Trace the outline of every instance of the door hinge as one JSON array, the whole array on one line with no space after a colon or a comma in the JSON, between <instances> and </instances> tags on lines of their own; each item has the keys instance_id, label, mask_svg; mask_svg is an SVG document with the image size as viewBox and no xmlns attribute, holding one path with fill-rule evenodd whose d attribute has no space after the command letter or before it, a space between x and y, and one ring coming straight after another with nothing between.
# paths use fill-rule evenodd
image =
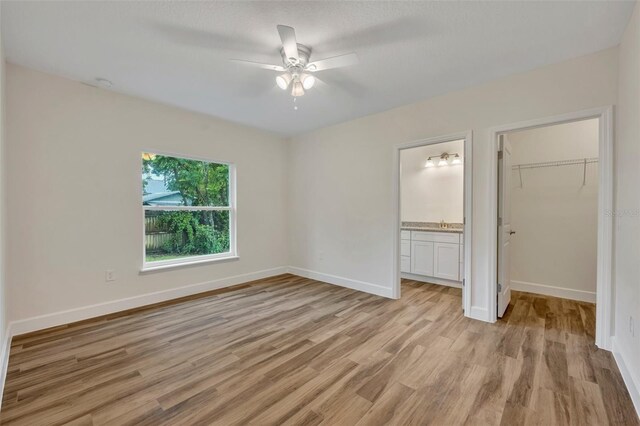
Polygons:
<instances>
[{"instance_id":1,"label":"door hinge","mask_svg":"<svg viewBox=\"0 0 640 426\"><path fill-rule=\"evenodd\" d=\"M497 224L498 226L502 226L502 219L500 216L497 220Z\"/></svg>"},{"instance_id":2,"label":"door hinge","mask_svg":"<svg viewBox=\"0 0 640 426\"><path fill-rule=\"evenodd\" d=\"M499 151L498 152L498 159L503 159L503 151L501 150Z\"/></svg>"},{"instance_id":3,"label":"door hinge","mask_svg":"<svg viewBox=\"0 0 640 426\"><path fill-rule=\"evenodd\" d=\"M497 285L497 289L498 293L501 293L502 291L502 286L499 282Z\"/></svg>"},{"instance_id":4,"label":"door hinge","mask_svg":"<svg viewBox=\"0 0 640 426\"><path fill-rule=\"evenodd\" d=\"M463 288L465 285L465 280L463 277L462 284Z\"/></svg>"}]
</instances>

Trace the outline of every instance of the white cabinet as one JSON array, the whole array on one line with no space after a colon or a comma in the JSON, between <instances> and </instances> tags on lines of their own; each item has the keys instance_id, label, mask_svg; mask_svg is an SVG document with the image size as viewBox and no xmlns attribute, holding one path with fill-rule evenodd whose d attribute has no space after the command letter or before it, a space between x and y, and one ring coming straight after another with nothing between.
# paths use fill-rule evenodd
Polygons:
<instances>
[{"instance_id":1,"label":"white cabinet","mask_svg":"<svg viewBox=\"0 0 640 426\"><path fill-rule=\"evenodd\" d=\"M401 256L410 256L411 254L411 241L409 240L401 240Z\"/></svg>"},{"instance_id":2,"label":"white cabinet","mask_svg":"<svg viewBox=\"0 0 640 426\"><path fill-rule=\"evenodd\" d=\"M427 241L417 241L411 240L411 273L419 275L434 276L434 243Z\"/></svg>"},{"instance_id":3,"label":"white cabinet","mask_svg":"<svg viewBox=\"0 0 640 426\"><path fill-rule=\"evenodd\" d=\"M433 276L440 278L457 281L459 276L459 244L436 242L434 245L434 271Z\"/></svg>"},{"instance_id":4,"label":"white cabinet","mask_svg":"<svg viewBox=\"0 0 640 426\"><path fill-rule=\"evenodd\" d=\"M403 230L401 232L401 249L400 268L401 272L410 273L411 271L411 231Z\"/></svg>"},{"instance_id":5,"label":"white cabinet","mask_svg":"<svg viewBox=\"0 0 640 426\"><path fill-rule=\"evenodd\" d=\"M403 231L401 233L401 249L400 268L401 272L453 281L461 281L464 276L463 239L461 234L441 232L415 231Z\"/></svg>"},{"instance_id":6,"label":"white cabinet","mask_svg":"<svg viewBox=\"0 0 640 426\"><path fill-rule=\"evenodd\" d=\"M435 242L442 242L459 244L459 235L453 233L435 232L415 231L411 231L411 241L415 240Z\"/></svg>"},{"instance_id":7,"label":"white cabinet","mask_svg":"<svg viewBox=\"0 0 640 426\"><path fill-rule=\"evenodd\" d=\"M400 267L401 272L410 273L411 271L411 257L409 256L401 256Z\"/></svg>"}]
</instances>

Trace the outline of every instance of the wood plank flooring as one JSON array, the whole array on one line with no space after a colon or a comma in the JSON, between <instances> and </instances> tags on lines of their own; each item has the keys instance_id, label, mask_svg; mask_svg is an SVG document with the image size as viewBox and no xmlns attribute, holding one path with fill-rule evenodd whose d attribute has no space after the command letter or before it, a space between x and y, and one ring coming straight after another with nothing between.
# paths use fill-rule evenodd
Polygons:
<instances>
[{"instance_id":1,"label":"wood plank flooring","mask_svg":"<svg viewBox=\"0 0 640 426\"><path fill-rule=\"evenodd\" d=\"M459 425L531 425L640 425L611 353L594 348L594 305L518 292L504 319L491 325L462 317L459 289L404 281L401 300L390 300L290 275L285 275L197 297L17 337L13 340L0 420L1 424L46 425L213 425Z\"/></svg>"}]
</instances>

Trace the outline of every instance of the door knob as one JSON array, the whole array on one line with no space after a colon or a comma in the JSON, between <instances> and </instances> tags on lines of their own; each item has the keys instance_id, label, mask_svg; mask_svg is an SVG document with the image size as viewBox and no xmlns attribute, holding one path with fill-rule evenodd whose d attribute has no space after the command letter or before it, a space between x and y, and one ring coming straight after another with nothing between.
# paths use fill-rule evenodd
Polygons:
<instances>
[{"instance_id":1,"label":"door knob","mask_svg":"<svg viewBox=\"0 0 640 426\"><path fill-rule=\"evenodd\" d=\"M516 234L516 231L510 231L510 235Z\"/></svg>"}]
</instances>

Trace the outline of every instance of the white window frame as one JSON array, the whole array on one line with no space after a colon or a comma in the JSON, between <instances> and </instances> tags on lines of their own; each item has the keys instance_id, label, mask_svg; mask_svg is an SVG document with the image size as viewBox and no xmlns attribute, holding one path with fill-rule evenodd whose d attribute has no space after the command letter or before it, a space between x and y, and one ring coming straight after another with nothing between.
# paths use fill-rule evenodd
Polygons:
<instances>
[{"instance_id":1,"label":"white window frame","mask_svg":"<svg viewBox=\"0 0 640 426\"><path fill-rule=\"evenodd\" d=\"M236 194L236 167L234 163L209 159L192 157L173 153L168 153L156 150L144 150L141 154L148 153L182 159L198 161L217 164L223 164L228 166L229 173L228 206L142 206L142 249L143 259L141 271L151 271L205 263L215 262L238 259L236 231L237 221ZM204 255L197 255L166 260L149 262L146 261L146 242L145 219L146 211L229 211L229 252Z\"/></svg>"}]
</instances>

